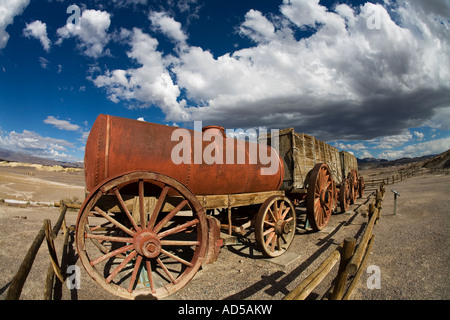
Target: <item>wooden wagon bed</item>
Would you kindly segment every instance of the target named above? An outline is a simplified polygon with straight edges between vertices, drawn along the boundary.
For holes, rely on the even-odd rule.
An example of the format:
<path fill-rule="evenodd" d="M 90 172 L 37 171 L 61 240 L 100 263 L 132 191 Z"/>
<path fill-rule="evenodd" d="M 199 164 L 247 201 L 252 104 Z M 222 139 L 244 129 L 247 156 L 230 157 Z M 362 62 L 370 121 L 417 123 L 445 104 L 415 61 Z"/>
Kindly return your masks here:
<path fill-rule="evenodd" d="M 357 170 L 357 162 L 356 157 L 345 151 L 340 151 L 336 148 L 312 136 L 302 133 L 296 133 L 293 128 L 288 128 L 279 131 L 279 152 L 284 164 L 284 180 L 281 189 L 291 193 L 307 193 L 307 186 L 308 176 L 313 168 L 318 163 L 326 163 L 329 167 L 332 174 L 332 177 L 338 184 L 346 177 L 351 170 Z M 271 136 L 260 136 L 260 142 L 271 144 Z"/>

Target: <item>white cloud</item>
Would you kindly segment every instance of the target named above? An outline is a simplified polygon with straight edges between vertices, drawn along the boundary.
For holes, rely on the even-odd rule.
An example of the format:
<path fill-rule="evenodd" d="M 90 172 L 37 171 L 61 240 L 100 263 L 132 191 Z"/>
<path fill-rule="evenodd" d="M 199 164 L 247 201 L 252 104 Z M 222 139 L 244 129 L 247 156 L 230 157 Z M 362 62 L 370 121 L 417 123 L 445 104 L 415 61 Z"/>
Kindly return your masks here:
<path fill-rule="evenodd" d="M 415 157 L 427 155 L 437 154 L 441 153 L 450 149 L 450 137 L 449 137 L 428 141 L 407 146 L 400 150 L 393 150 L 385 151 L 379 154 L 379 158 L 384 158 L 389 160 L 401 158 L 406 157 Z"/>
<path fill-rule="evenodd" d="M 145 106 L 158 105 L 169 118 L 178 118 L 183 112 L 183 107 L 178 103 L 177 99 L 180 94 L 179 88 L 174 83 L 166 67 L 166 62 L 161 53 L 157 51 L 158 41 L 147 34 L 143 33 L 140 29 L 134 28 L 130 39 L 131 45 L 131 50 L 127 53 L 128 57 L 139 63 L 141 67 L 134 69 L 108 71 L 103 75 L 96 77 L 93 81 L 96 86 L 106 88 L 111 101 L 116 102 L 123 100 L 131 102 L 141 102 L 139 106 L 142 107 L 142 102 Z"/>
<path fill-rule="evenodd" d="M 381 137 L 367 141 L 372 145 L 372 148 L 377 149 L 392 149 L 398 147 L 399 147 L 412 140 L 413 136 L 412 135 L 408 130 L 404 130 L 401 134 L 386 136 Z"/>
<path fill-rule="evenodd" d="M 78 131 L 80 128 L 80 126 L 73 124 L 66 120 L 60 120 L 56 118 L 53 116 L 48 116 L 44 121 L 44 123 L 53 125 L 54 126 L 58 128 L 58 129 L 72 131 Z"/>
<path fill-rule="evenodd" d="M 38 58 L 40 66 L 44 69 L 48 69 L 49 63 L 50 63 L 48 59 L 47 61 L 47 59 L 43 57 L 39 57 L 39 60 Z"/>
<path fill-rule="evenodd" d="M 245 16 L 245 20 L 240 27 L 241 34 L 250 38 L 256 42 L 266 41 L 270 41 L 275 35 L 275 30 L 274 26 L 268 19 L 264 17 L 260 11 L 255 10 L 251 9 Z"/>
<path fill-rule="evenodd" d="M 47 34 L 47 25 L 39 20 L 37 20 L 29 24 L 26 24 L 26 26 L 23 31 L 25 36 L 29 38 L 32 37 L 38 39 L 41 43 L 45 51 L 49 51 L 51 47 L 51 42 Z"/>
<path fill-rule="evenodd" d="M 61 44 L 63 40 L 71 37 L 75 37 L 79 40 L 78 47 L 86 55 L 93 58 L 97 58 L 108 53 L 104 49 L 110 40 L 108 32 L 111 23 L 110 14 L 104 11 L 96 10 L 87 10 L 83 11 L 78 24 L 69 23 L 57 30 L 57 33 L 59 37 L 57 44 Z"/>
<path fill-rule="evenodd" d="M 414 131 L 413 133 L 417 138 L 419 141 L 422 141 L 424 137 L 424 133 L 418 132 L 419 131 Z"/>
<path fill-rule="evenodd" d="M 182 32 L 182 28 L 181 23 L 176 21 L 165 12 L 150 12 L 149 18 L 151 22 L 155 29 L 163 33 L 169 38 L 177 43 L 184 44 L 187 39 L 187 37 L 183 31 Z"/>
<path fill-rule="evenodd" d="M 55 160 L 72 161 L 80 161 L 72 156 L 62 153 L 70 148 L 74 148 L 74 144 L 62 139 L 57 139 L 49 137 L 44 137 L 34 131 L 23 130 L 22 134 L 14 131 L 10 132 L 11 133 L 3 132 L 0 136 L 0 148 L 11 150 L 17 152 L 22 152 L 40 157 L 50 158 Z"/>
<path fill-rule="evenodd" d="M 23 11 L 28 5 L 30 1 L 28 0 L 2 0 L 0 3 L 0 49 L 2 49 L 6 46 L 10 36 L 6 31 L 6 29 L 13 21 L 15 16 L 20 15 Z"/>
<path fill-rule="evenodd" d="M 295 127 L 297 131 L 308 132 L 323 140 L 342 139 L 366 140 L 382 136 L 389 137 L 379 140 L 379 145 L 391 147 L 412 138 L 403 134 L 404 129 L 421 125 L 432 118 L 436 127 L 443 122 L 433 116 L 448 106 L 450 99 L 450 30 L 448 20 L 442 18 L 422 2 L 386 2 L 387 9 L 379 4 L 366 3 L 355 9 L 343 3 L 331 11 L 319 4 L 319 0 L 284 0 L 277 15 L 265 16 L 257 10 L 249 10 L 239 28 L 240 34 L 254 41 L 256 45 L 217 57 L 203 48 L 188 45 L 188 38 L 179 23 L 163 12 L 149 14 L 150 18 L 157 29 L 170 39 L 184 44 L 175 54 L 165 55 L 157 49 L 158 41 L 139 29 L 133 29 L 129 57 L 141 65 L 137 68 L 108 70 L 93 80 L 98 87 L 106 88 L 109 98 L 115 102 L 124 101 L 132 105 L 159 106 L 166 115 L 166 121 L 178 122 L 200 120 L 233 128 L 243 128 L 263 126 L 274 128 Z M 298 39 L 297 32 L 307 30 L 312 33 L 310 37 Z"/>
<path fill-rule="evenodd" d="M 361 150 L 367 149 L 368 147 L 361 142 L 353 144 L 349 143 L 347 144 L 340 142 L 336 143 L 334 143 L 335 147 L 342 150 L 346 150 L 350 149 L 358 151 Z"/>

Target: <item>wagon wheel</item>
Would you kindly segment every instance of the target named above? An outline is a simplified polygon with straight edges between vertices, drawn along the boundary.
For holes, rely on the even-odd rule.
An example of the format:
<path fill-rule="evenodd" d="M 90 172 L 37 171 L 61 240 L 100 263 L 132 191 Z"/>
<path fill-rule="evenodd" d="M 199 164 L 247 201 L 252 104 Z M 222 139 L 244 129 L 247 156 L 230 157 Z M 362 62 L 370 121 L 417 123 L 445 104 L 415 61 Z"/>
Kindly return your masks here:
<path fill-rule="evenodd" d="M 330 169 L 326 163 L 320 163 L 315 165 L 311 172 L 308 183 L 306 200 L 307 216 L 309 222 L 312 228 L 317 231 L 322 230 L 327 224 L 331 216 L 333 206 L 334 198 L 333 181 Z"/>
<path fill-rule="evenodd" d="M 358 193 L 358 183 L 357 172 L 354 170 L 352 170 L 348 173 L 347 180 L 349 180 L 350 188 L 350 204 L 353 204 L 355 201 L 357 197 Z"/>
<path fill-rule="evenodd" d="M 276 257 L 281 255 L 286 252 L 293 241 L 296 229 L 296 215 L 294 207 L 290 200 L 286 197 L 282 196 L 271 196 L 261 206 L 258 212 L 255 224 L 255 238 L 258 246 L 263 254 L 268 257 Z"/>
<path fill-rule="evenodd" d="M 339 204 L 341 211 L 341 212 L 345 212 L 348 210 L 350 203 L 350 191 L 351 185 L 348 179 L 343 179 L 343 180 L 340 186 L 339 197 Z"/>
<path fill-rule="evenodd" d="M 358 189 L 359 193 L 359 197 L 362 197 L 363 196 L 365 187 L 364 179 L 362 176 L 359 178 Z"/>
<path fill-rule="evenodd" d="M 207 223 L 202 207 L 194 195 L 185 187 L 173 179 L 164 175 L 150 172 L 130 172 L 108 180 L 94 190 L 86 200 L 81 209 L 76 223 L 76 246 L 81 261 L 88 274 L 102 287 L 113 294 L 130 299 L 138 297 L 163 298 L 181 289 L 191 280 L 201 266 L 207 248 Z M 125 203 L 125 199 L 136 194 L 139 205 L 134 211 Z M 100 249 L 97 243 L 101 243 Z"/>

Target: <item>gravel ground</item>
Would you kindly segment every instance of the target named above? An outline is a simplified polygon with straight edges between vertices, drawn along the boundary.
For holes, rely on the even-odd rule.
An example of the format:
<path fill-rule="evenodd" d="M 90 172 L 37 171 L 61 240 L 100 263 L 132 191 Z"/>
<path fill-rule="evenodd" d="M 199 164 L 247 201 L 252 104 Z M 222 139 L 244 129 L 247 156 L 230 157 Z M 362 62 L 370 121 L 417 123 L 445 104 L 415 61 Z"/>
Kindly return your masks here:
<path fill-rule="evenodd" d="M 422 175 L 386 187 L 386 194 L 383 204 L 382 217 L 374 228 L 375 238 L 373 249 L 366 267 L 374 265 L 380 268 L 380 289 L 369 289 L 367 283 L 371 274 L 364 272 L 352 297 L 359 300 L 449 299 L 449 223 L 446 219 L 450 212 L 448 197 L 450 193 L 450 175 Z M 216 262 L 203 267 L 186 287 L 166 300 L 280 300 L 315 269 L 345 238 L 360 235 L 367 222 L 367 217 L 355 211 L 363 206 L 367 198 L 363 197 L 345 213 L 333 215 L 328 226 L 321 232 L 310 232 L 301 228 L 281 265 L 264 259 L 255 249 L 252 236 L 242 239 L 239 245 L 223 247 Z M 3 203 L 0 207 L 0 299 L 4 299 L 9 284 L 45 218 L 55 223 L 60 209 L 52 207 L 11 206 Z M 66 300 L 120 300 L 96 285 L 86 273 L 77 259 L 72 240 L 69 263 L 74 263 L 81 268 L 81 289 L 69 291 L 64 285 L 57 291 L 55 298 Z M 32 270 L 22 292 L 21 299 L 42 300 L 45 277 L 49 263 L 45 242 L 39 252 Z M 328 276 L 307 299 L 320 299 L 329 288 L 336 273 L 336 267 Z M 393 216 L 393 198 L 392 187 L 400 193 L 397 205 L 397 214 Z M 68 225 L 75 224 L 77 211 L 69 211 L 66 216 Z M 58 236 L 57 251 L 60 252 L 62 237 Z"/>

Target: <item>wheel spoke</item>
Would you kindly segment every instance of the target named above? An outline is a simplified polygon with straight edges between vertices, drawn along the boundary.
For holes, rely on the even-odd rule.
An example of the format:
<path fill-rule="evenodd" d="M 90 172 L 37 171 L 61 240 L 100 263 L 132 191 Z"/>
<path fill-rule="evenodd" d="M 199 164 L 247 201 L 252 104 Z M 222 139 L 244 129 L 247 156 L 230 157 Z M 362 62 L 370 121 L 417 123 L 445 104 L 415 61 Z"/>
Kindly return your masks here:
<path fill-rule="evenodd" d="M 269 212 L 270 216 L 275 223 L 277 220 L 274 215 L 272 210 L 271 209 L 269 205 L 268 210 L 268 214 Z"/>
<path fill-rule="evenodd" d="M 283 211 L 284 205 L 284 200 L 283 202 L 282 200 L 281 205 L 278 210 L 277 215 L 277 219 L 281 219 L 281 214 L 282 216 L 281 212 Z"/>
<path fill-rule="evenodd" d="M 133 290 L 133 288 L 136 281 L 137 276 L 143 257 L 139 255 L 138 256 L 135 263 L 135 264 L 130 280 L 129 285 L 127 290 L 130 294 Z"/>
<path fill-rule="evenodd" d="M 132 224 L 136 231 L 139 231 L 140 229 L 132 217 L 125 203 L 124 202 L 122 197 L 117 187 L 113 189 L 114 190 L 116 197 L 129 220 Z"/>
<path fill-rule="evenodd" d="M 270 242 L 271 242 L 274 236 L 275 236 L 275 232 L 274 232 L 270 234 L 267 239 L 265 243 L 266 247 L 268 247 Z"/>
<path fill-rule="evenodd" d="M 281 217 L 282 220 L 284 220 L 287 214 L 290 210 L 290 207 L 287 207 L 283 213 Z"/>
<path fill-rule="evenodd" d="M 181 203 L 168 214 L 163 218 L 153 230 L 153 232 L 157 233 L 163 228 L 165 224 L 173 218 L 188 202 L 188 200 L 183 200 Z"/>
<path fill-rule="evenodd" d="M 278 219 L 278 217 L 276 216 L 278 213 L 278 205 L 277 201 L 274 201 L 274 208 L 273 212 L 275 213 L 274 220 L 275 223 Z"/>
<path fill-rule="evenodd" d="M 165 237 L 182 231 L 192 226 L 197 224 L 199 222 L 198 219 L 193 219 L 195 220 L 192 220 L 183 224 L 173 228 L 165 231 L 158 234 L 158 238 L 161 239 Z"/>
<path fill-rule="evenodd" d="M 96 259 L 91 261 L 91 265 L 93 266 L 105 260 L 115 256 L 117 255 L 133 249 L 135 245 L 131 244 L 115 250 L 108 253 Z"/>
<path fill-rule="evenodd" d="M 199 241 L 195 241 L 177 240 L 161 240 L 160 243 L 164 246 L 190 246 L 199 245 L 200 243 Z"/>
<path fill-rule="evenodd" d="M 149 260 L 146 260 L 146 267 L 149 281 L 152 293 L 156 293 L 156 292 L 153 279 L 152 274 L 151 264 Z"/>
<path fill-rule="evenodd" d="M 169 257 L 187 266 L 192 267 L 193 265 L 193 264 L 171 253 L 163 249 L 161 249 L 161 253 L 163 253 Z"/>
<path fill-rule="evenodd" d="M 137 251 L 135 250 L 129 254 L 120 264 L 108 277 L 106 280 L 107 283 L 110 283 L 113 279 L 128 263 L 137 255 Z"/>
<path fill-rule="evenodd" d="M 140 220 L 140 224 L 143 228 L 145 225 L 145 211 L 144 204 L 144 182 L 143 180 L 139 180 L 139 208 Z"/>
<path fill-rule="evenodd" d="M 134 232 L 125 226 L 120 223 L 116 220 L 104 212 L 99 208 L 96 206 L 94 209 L 94 210 L 106 219 L 125 232 L 130 235 L 133 236 L 135 235 L 135 232 Z"/>
<path fill-rule="evenodd" d="M 270 244 L 272 253 L 273 252 L 275 251 L 275 244 L 277 240 L 278 236 L 274 233 L 274 238 L 273 236 L 272 240 Z"/>
<path fill-rule="evenodd" d="M 174 278 L 173 277 L 167 268 L 163 263 L 160 258 L 157 258 L 156 260 L 158 264 L 163 270 L 169 278 L 172 283 L 176 284 L 176 279 Z"/>
<path fill-rule="evenodd" d="M 164 186 L 161 193 L 159 197 L 156 205 L 153 211 L 148 224 L 147 227 L 148 228 L 150 229 L 154 227 L 157 217 L 165 201 L 165 199 L 169 190 L 169 186 Z"/>
<path fill-rule="evenodd" d="M 267 221 L 266 219 L 264 222 L 264 224 L 266 224 L 273 227 L 275 226 L 275 223 Z"/>
<path fill-rule="evenodd" d="M 274 232 L 275 229 L 274 228 L 271 228 L 267 229 L 264 233 L 263 231 L 263 236 L 265 236 L 271 232 Z"/>
<path fill-rule="evenodd" d="M 99 240 L 103 241 L 116 242 L 133 243 L 133 238 L 118 237 L 102 235 L 95 234 L 89 233 L 85 233 L 85 237 L 87 238 Z"/>

